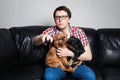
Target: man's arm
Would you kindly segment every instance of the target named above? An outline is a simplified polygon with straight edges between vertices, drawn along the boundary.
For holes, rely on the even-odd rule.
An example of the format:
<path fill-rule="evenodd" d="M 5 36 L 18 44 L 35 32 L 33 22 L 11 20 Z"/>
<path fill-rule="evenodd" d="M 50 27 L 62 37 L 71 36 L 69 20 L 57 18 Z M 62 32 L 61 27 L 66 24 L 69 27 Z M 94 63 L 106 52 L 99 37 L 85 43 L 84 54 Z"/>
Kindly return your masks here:
<path fill-rule="evenodd" d="M 78 57 L 78 60 L 88 61 L 92 60 L 92 55 L 91 50 L 89 44 L 88 45 L 84 47 L 85 51 L 85 52 Z"/>
<path fill-rule="evenodd" d="M 50 40 L 51 44 L 53 41 L 53 39 L 51 35 L 45 34 L 40 34 L 42 35 L 38 35 L 33 38 L 33 44 L 37 46 L 41 45 L 42 44 L 46 45 L 46 43 L 45 42 Z"/>
<path fill-rule="evenodd" d="M 37 46 L 41 45 L 43 43 L 42 40 L 42 34 L 40 35 L 38 35 L 33 38 L 33 44 Z"/>

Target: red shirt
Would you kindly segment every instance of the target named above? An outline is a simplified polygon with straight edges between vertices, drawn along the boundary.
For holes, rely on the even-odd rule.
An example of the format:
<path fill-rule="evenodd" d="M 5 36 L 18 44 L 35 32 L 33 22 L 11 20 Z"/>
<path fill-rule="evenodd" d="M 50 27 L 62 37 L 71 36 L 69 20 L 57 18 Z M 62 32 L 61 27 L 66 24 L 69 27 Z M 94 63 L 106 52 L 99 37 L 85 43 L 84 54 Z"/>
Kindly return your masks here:
<path fill-rule="evenodd" d="M 86 35 L 85 32 L 81 29 L 77 27 L 71 27 L 70 25 L 70 36 L 76 36 L 74 37 L 79 38 L 82 43 L 84 47 L 88 45 L 88 40 Z M 48 34 L 52 36 L 54 36 L 54 35 L 59 33 L 59 31 L 56 26 L 51 26 L 53 27 L 47 28 L 44 32 L 43 30 L 43 34 Z"/>

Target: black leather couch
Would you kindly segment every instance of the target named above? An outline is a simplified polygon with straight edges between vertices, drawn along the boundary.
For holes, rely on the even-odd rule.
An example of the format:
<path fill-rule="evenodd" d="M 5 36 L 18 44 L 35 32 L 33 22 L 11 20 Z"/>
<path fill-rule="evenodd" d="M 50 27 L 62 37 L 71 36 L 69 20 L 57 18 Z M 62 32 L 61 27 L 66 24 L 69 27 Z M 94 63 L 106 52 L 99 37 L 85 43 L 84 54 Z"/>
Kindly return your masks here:
<path fill-rule="evenodd" d="M 32 44 L 32 40 L 35 35 L 43 33 L 42 32 L 42 31 L 51 26 L 24 26 L 22 27 L 12 27 L 8 29 L 4 28 L 0 28 L 0 80 L 42 80 L 43 75 L 45 67 L 44 62 L 45 58 L 48 48 L 48 46 L 41 45 L 39 46 L 35 46 Z M 93 57 L 92 61 L 88 62 L 85 62 L 85 64 L 92 68 L 95 73 L 97 80 L 120 80 L 120 29 L 114 29 L 116 28 L 111 29 L 107 28 L 108 29 L 98 29 L 96 30 L 92 28 L 83 28 L 88 38 L 92 52 Z M 77 79 L 73 79 L 68 76 L 65 80 L 75 80 Z"/>

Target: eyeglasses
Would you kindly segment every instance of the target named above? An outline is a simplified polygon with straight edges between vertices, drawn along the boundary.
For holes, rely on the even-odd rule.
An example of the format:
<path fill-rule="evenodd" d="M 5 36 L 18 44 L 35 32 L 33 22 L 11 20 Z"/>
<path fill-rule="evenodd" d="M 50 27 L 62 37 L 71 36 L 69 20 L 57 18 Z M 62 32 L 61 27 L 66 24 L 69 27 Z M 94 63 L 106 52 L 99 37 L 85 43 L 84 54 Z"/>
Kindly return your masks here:
<path fill-rule="evenodd" d="M 64 15 L 62 16 L 55 16 L 55 19 L 57 20 L 61 19 L 64 20 L 69 16 L 65 15 L 67 16 Z"/>

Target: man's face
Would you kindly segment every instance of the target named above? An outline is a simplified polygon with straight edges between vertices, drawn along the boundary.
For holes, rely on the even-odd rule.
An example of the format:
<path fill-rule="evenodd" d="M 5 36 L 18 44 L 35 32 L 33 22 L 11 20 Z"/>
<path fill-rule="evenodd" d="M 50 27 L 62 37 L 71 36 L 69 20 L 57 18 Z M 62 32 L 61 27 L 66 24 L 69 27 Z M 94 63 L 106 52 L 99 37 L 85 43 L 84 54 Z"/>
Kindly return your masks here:
<path fill-rule="evenodd" d="M 56 11 L 55 18 L 54 17 L 55 22 L 59 29 L 63 29 L 69 26 L 68 23 L 70 23 L 70 18 L 68 16 L 67 12 L 63 11 L 65 10 L 59 10 L 61 11 Z"/>

